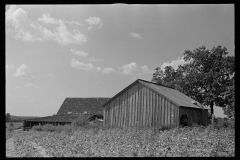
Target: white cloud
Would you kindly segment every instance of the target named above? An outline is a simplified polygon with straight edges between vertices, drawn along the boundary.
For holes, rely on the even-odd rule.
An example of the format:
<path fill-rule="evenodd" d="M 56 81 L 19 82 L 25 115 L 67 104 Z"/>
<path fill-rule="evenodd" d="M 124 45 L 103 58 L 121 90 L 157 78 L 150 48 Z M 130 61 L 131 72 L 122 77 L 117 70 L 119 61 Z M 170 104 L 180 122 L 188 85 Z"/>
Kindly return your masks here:
<path fill-rule="evenodd" d="M 132 62 L 132 63 L 124 65 L 121 67 L 118 68 L 122 71 L 122 75 L 123 74 L 129 75 L 133 73 L 133 72 L 138 70 L 138 67 L 136 63 L 134 62 Z"/>
<path fill-rule="evenodd" d="M 184 57 L 180 58 L 180 56 L 177 60 L 173 60 L 173 61 L 169 63 L 170 62 L 165 62 L 161 65 L 161 69 L 164 71 L 166 66 L 172 66 L 174 70 L 175 69 L 176 70 L 177 69 L 179 65 L 183 65 L 187 63 L 183 58 Z"/>
<path fill-rule="evenodd" d="M 92 30 L 93 26 L 90 26 L 86 29 L 91 30 Z"/>
<path fill-rule="evenodd" d="M 97 71 L 101 71 L 102 70 L 101 67 L 97 67 L 96 69 Z"/>
<path fill-rule="evenodd" d="M 37 100 L 36 99 L 36 97 L 34 97 L 30 100 L 33 101 Z"/>
<path fill-rule="evenodd" d="M 26 86 L 27 87 L 40 88 L 40 86 L 30 83 L 26 84 Z"/>
<path fill-rule="evenodd" d="M 71 22 L 67 21 L 65 21 L 65 23 L 69 24 L 82 25 L 81 23 L 77 22 L 72 20 Z"/>
<path fill-rule="evenodd" d="M 40 22 L 43 22 L 47 24 L 59 24 L 64 23 L 71 24 L 82 25 L 82 24 L 78 22 L 71 20 L 73 21 L 69 21 L 58 19 L 56 19 L 52 17 L 50 17 L 49 13 L 47 14 L 43 14 L 41 18 L 38 18 L 39 23 Z"/>
<path fill-rule="evenodd" d="M 5 14 L 6 22 L 7 24 L 11 24 L 16 27 L 20 28 L 21 27 L 23 22 L 27 22 L 28 21 L 28 17 L 26 12 L 21 8 L 17 8 L 17 6 L 15 5 L 11 5 L 9 9 L 10 10 L 7 10 Z"/>
<path fill-rule="evenodd" d="M 60 44 L 65 45 L 67 45 L 71 43 L 74 44 L 81 44 L 87 41 L 87 37 L 84 35 L 80 33 L 81 32 L 77 30 L 73 30 L 73 34 L 70 33 L 67 29 L 66 24 L 65 26 L 62 22 L 57 28 L 56 31 L 54 31 L 56 41 Z"/>
<path fill-rule="evenodd" d="M 142 39 L 144 38 L 138 33 L 130 32 L 129 31 L 130 36 L 135 38 Z"/>
<path fill-rule="evenodd" d="M 30 21 L 28 18 L 27 14 L 23 9 L 19 8 L 18 9 L 16 5 L 11 5 L 9 9 L 10 10 L 7 10 L 5 14 L 6 18 L 6 25 L 9 26 L 13 26 L 15 30 L 10 33 L 15 34 L 15 38 L 18 39 L 25 41 L 38 41 L 51 40 L 57 42 L 62 45 L 75 44 L 81 44 L 87 41 L 87 37 L 83 34 L 81 34 L 79 30 L 73 30 L 72 32 L 68 30 L 66 24 L 72 24 L 81 25 L 81 24 L 75 21 L 65 21 L 60 19 L 56 19 L 52 17 L 51 18 L 49 14 L 45 14 L 42 16 L 43 17 L 38 19 L 39 22 L 43 22 L 47 24 L 55 24 L 59 25 L 53 30 L 52 31 L 45 28 L 40 25 L 39 23 Z M 7 28 L 7 30 L 11 30 L 13 29 Z"/>
<path fill-rule="evenodd" d="M 86 52 L 79 50 L 74 49 L 70 49 L 72 53 L 82 57 L 87 57 L 89 53 L 87 52 Z"/>
<path fill-rule="evenodd" d="M 154 73 L 154 71 L 153 70 L 149 70 L 147 65 L 145 65 L 141 67 L 142 72 L 143 74 Z"/>
<path fill-rule="evenodd" d="M 103 73 L 108 74 L 115 72 L 117 72 L 112 68 L 104 68 L 103 71 Z"/>
<path fill-rule="evenodd" d="M 85 64 L 74 59 L 71 59 L 70 65 L 72 66 L 70 67 L 81 69 L 87 71 L 99 71 L 102 69 L 100 67 L 96 67 L 96 69 L 93 64 L 90 63 L 86 64 Z"/>
<path fill-rule="evenodd" d="M 30 72 L 30 70 L 28 69 L 26 64 L 23 64 L 17 68 L 15 73 L 14 74 L 15 77 L 19 77 L 30 78 L 35 78 Z"/>
<path fill-rule="evenodd" d="M 89 25 L 97 25 L 100 29 L 102 25 L 102 20 L 98 17 L 89 17 L 89 18 L 85 20 Z M 89 30 L 93 28 L 91 27 L 88 28 Z"/>
<path fill-rule="evenodd" d="M 54 78 L 53 74 L 48 74 L 48 76 L 52 78 L 53 76 Z"/>
<path fill-rule="evenodd" d="M 42 18 L 38 18 L 38 21 L 43 22 L 47 24 L 59 24 L 64 22 L 60 19 L 58 20 L 52 17 L 51 18 L 49 14 L 44 14 L 43 13 Z"/>
<path fill-rule="evenodd" d="M 102 61 L 102 59 L 96 59 L 93 57 L 91 57 L 90 56 L 89 61 L 97 62 L 98 61 Z"/>
<path fill-rule="evenodd" d="M 15 5 L 10 5 L 9 11 L 8 9 L 5 14 L 6 22 L 5 20 L 6 25 L 11 26 L 13 26 L 15 30 L 15 37 L 16 39 L 20 39 L 24 41 L 33 41 L 37 39 L 32 34 L 27 31 L 27 28 L 29 28 L 28 23 L 29 25 L 29 20 L 26 12 L 21 8 L 17 8 L 17 6 Z"/>

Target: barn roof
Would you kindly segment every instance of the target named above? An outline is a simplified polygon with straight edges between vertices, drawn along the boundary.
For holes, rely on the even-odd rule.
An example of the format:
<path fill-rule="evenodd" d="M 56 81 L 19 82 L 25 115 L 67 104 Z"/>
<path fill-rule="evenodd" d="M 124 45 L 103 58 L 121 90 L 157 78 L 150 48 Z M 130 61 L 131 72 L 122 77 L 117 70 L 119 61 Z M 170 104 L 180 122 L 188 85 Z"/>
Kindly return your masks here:
<path fill-rule="evenodd" d="M 170 88 L 165 86 L 158 85 L 150 82 L 140 80 L 140 83 L 149 88 L 153 90 L 154 90 L 168 99 L 169 99 L 174 102 L 179 106 L 189 107 L 194 108 L 198 108 L 205 109 L 201 106 L 193 104 L 194 100 L 196 103 L 196 101 L 182 93 L 175 89 Z M 198 102 L 197 102 L 197 103 L 201 104 Z"/>
<path fill-rule="evenodd" d="M 85 112 L 86 112 L 89 114 L 101 114 L 103 110 L 102 104 L 106 102 L 106 101 L 110 99 L 111 98 L 66 98 L 57 113 L 58 114 L 81 114 Z"/>
<path fill-rule="evenodd" d="M 139 82 L 140 83 L 151 90 L 155 91 L 158 95 L 159 94 L 164 97 L 178 106 L 180 106 L 194 108 L 206 109 L 198 102 L 197 103 L 198 105 L 193 104 L 193 102 L 197 102 L 191 98 L 180 92 L 175 89 L 165 86 L 156 84 L 151 82 L 140 79 L 137 80 L 128 86 L 112 98 L 106 102 L 103 106 L 104 106 L 107 104 L 116 97 L 123 92 L 135 84 Z"/>
<path fill-rule="evenodd" d="M 40 122 L 72 122 L 76 119 L 79 118 L 79 115 L 54 115 L 52 116 L 42 117 L 30 119 L 23 120 L 25 121 L 29 121 Z M 81 117 L 85 118 L 83 117 L 87 118 L 86 119 L 91 115 L 81 115 Z"/>

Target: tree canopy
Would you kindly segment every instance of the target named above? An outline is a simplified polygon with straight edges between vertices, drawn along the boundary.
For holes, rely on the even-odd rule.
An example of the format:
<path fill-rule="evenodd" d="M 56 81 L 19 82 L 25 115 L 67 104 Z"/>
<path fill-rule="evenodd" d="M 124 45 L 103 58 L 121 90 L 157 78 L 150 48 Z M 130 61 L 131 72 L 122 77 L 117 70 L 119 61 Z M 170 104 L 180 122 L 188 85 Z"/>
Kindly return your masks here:
<path fill-rule="evenodd" d="M 184 59 L 186 63 L 183 65 L 178 66 L 176 70 L 170 66 L 166 66 L 164 70 L 159 67 L 155 68 L 155 72 L 153 75 L 152 82 L 159 84 L 165 85 L 176 89 L 190 97 L 206 106 L 210 106 L 211 110 L 211 114 L 213 114 L 213 105 L 215 105 L 223 108 L 225 114 L 230 117 L 234 117 L 235 99 L 235 80 L 234 82 L 235 74 L 235 56 L 227 56 L 228 52 L 226 47 L 220 47 L 222 46 L 215 47 L 211 50 L 205 49 L 207 47 L 203 46 L 191 51 L 187 49 L 184 53 Z"/>

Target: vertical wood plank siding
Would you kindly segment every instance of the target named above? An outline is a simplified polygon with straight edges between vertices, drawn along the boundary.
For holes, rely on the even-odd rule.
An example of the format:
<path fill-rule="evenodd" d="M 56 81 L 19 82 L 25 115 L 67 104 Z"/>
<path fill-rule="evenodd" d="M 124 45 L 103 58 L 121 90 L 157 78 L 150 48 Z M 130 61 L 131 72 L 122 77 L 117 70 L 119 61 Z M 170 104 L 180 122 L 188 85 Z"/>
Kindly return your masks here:
<path fill-rule="evenodd" d="M 153 102 L 152 104 L 153 95 L 152 91 L 148 89 L 149 91 L 149 100 L 148 98 L 149 104 L 149 127 L 152 127 L 152 118 L 153 114 L 152 116 Z"/>
<path fill-rule="evenodd" d="M 138 96 L 138 90 L 139 92 L 138 85 L 139 85 L 137 82 L 136 86 L 135 90 L 136 88 L 136 90 L 135 105 L 136 103 L 135 108 L 135 125 L 137 128 L 138 124 L 138 114 L 140 106 L 139 107 Z"/>
<path fill-rule="evenodd" d="M 149 120 L 150 116 L 149 109 L 150 108 L 149 105 L 149 94 L 150 94 L 148 89 L 145 87 L 146 95 L 145 103 L 146 105 L 146 118 L 145 116 L 146 120 L 145 125 L 147 129 L 149 126 Z"/>
<path fill-rule="evenodd" d="M 118 126 L 121 127 L 121 118 L 122 112 L 121 101 L 122 103 L 121 99 L 121 95 L 117 96 L 119 97 L 119 119 Z"/>
<path fill-rule="evenodd" d="M 141 97 L 142 93 L 142 86 L 143 85 L 139 84 L 139 95 L 138 93 L 139 97 L 138 95 L 139 101 L 139 107 L 138 120 L 139 128 L 143 126 L 141 124 L 141 120 L 142 106 L 142 95 Z"/>
<path fill-rule="evenodd" d="M 171 127 L 171 102 L 168 101 L 168 116 L 169 114 L 168 121 L 168 126 Z"/>
<path fill-rule="evenodd" d="M 117 112 L 116 99 L 117 98 L 114 98 L 113 103 L 114 119 L 113 120 L 113 127 L 116 127 L 116 122 Z"/>
<path fill-rule="evenodd" d="M 159 107 L 160 109 L 159 103 L 159 99 L 157 94 L 155 94 L 155 104 L 156 108 L 155 111 L 156 109 L 155 117 L 156 115 L 155 120 L 155 124 L 158 128 L 159 124 L 159 120 L 158 122 L 159 116 L 158 117 L 159 113 Z"/>
<path fill-rule="evenodd" d="M 106 113 L 105 115 L 106 109 L 105 110 L 104 108 L 103 113 L 104 120 L 103 123 L 104 128 L 106 126 L 105 122 L 106 124 L 106 118 L 105 120 L 106 116 Z"/>
<path fill-rule="evenodd" d="M 165 107 L 164 102 L 165 104 L 164 100 L 165 101 L 163 97 L 161 97 L 162 101 L 162 103 L 160 104 L 162 104 L 161 108 L 162 110 L 161 115 L 161 119 L 162 127 L 165 126 L 165 118 L 164 120 L 165 116 L 165 109 L 164 105 Z"/>
<path fill-rule="evenodd" d="M 143 120 L 142 125 L 144 129 L 146 125 L 146 89 L 147 88 L 143 87 L 142 91 L 142 95 L 143 101 L 142 99 L 143 103 L 143 115 L 142 122 Z"/>
<path fill-rule="evenodd" d="M 167 102 L 168 102 L 165 98 L 164 100 L 164 105 L 165 115 L 164 113 L 165 118 L 164 116 L 165 121 L 164 125 L 167 126 L 168 126 L 168 111 Z"/>
<path fill-rule="evenodd" d="M 108 118 L 107 105 L 105 107 L 105 118 L 104 116 L 105 122 L 105 126 L 109 125 L 107 124 L 108 122 Z"/>
<path fill-rule="evenodd" d="M 115 119 L 116 115 L 115 102 L 115 98 L 112 102 L 113 116 L 113 121 L 112 125 L 114 128 L 115 124 Z"/>
<path fill-rule="evenodd" d="M 144 95 L 144 89 L 142 85 L 141 86 L 141 93 L 140 91 L 141 95 L 140 93 L 141 99 L 141 106 L 140 119 L 140 127 L 143 128 L 144 126 L 144 121 L 145 123 L 144 118 L 144 111 L 145 113 L 144 106 L 144 98 L 143 93 Z"/>
<path fill-rule="evenodd" d="M 111 101 L 110 104 L 110 125 L 112 128 L 113 117 L 113 113 L 112 102 L 114 101 Z"/>
<path fill-rule="evenodd" d="M 136 96 L 136 85 L 133 86 L 133 91 L 132 104 L 133 105 L 132 114 L 131 115 L 132 119 L 131 122 L 132 120 L 131 126 L 135 126 L 135 120 L 136 116 L 135 118 L 136 106 L 135 102 Z"/>
<path fill-rule="evenodd" d="M 179 107 L 176 106 L 176 110 L 175 114 L 176 120 L 176 127 L 179 127 Z"/>
<path fill-rule="evenodd" d="M 116 123 L 117 127 L 121 127 L 119 125 L 119 120 L 120 122 L 119 117 L 120 113 L 119 112 L 119 97 L 116 98 L 117 112 L 117 121 L 116 119 L 117 122 Z"/>
<path fill-rule="evenodd" d="M 125 122 L 126 127 L 128 127 L 129 119 L 129 95 L 128 91 L 129 93 L 129 89 L 126 93 L 126 124 Z"/>
<path fill-rule="evenodd" d="M 155 94 L 155 124 L 153 125 L 158 126 L 158 112 L 159 108 L 158 103 L 158 96 L 159 95 Z"/>
<path fill-rule="evenodd" d="M 121 100 L 122 98 L 121 103 L 121 112 L 122 110 L 121 117 L 121 127 L 125 126 L 124 125 L 124 94 L 121 94 Z"/>
<path fill-rule="evenodd" d="M 156 115 L 155 108 L 156 108 L 155 103 L 155 92 L 152 92 L 152 122 L 151 127 L 154 127 L 155 125 L 155 116 L 156 118 L 155 113 Z"/>
<path fill-rule="evenodd" d="M 157 99 L 156 94 L 154 91 L 153 94 L 154 92 L 153 97 L 153 119 L 152 117 L 153 121 L 152 127 L 155 127 L 157 122 L 156 120 L 156 116 L 157 104 Z"/>
<path fill-rule="evenodd" d="M 171 127 L 175 127 L 174 116 L 174 107 L 172 103 L 170 104 L 171 106 Z"/>
<path fill-rule="evenodd" d="M 132 125 L 132 119 L 133 115 L 132 117 L 133 109 L 133 93 L 134 95 L 133 90 L 133 85 L 130 89 L 130 94 L 131 92 L 130 99 L 130 107 L 129 120 L 129 127 L 133 126 Z"/>
<path fill-rule="evenodd" d="M 161 116 L 162 112 L 162 105 L 161 96 L 158 95 L 158 103 L 159 107 L 157 108 L 159 108 L 158 113 L 158 123 L 160 124 L 158 124 L 160 128 L 162 125 L 162 114 Z"/>
<path fill-rule="evenodd" d="M 174 104 L 153 90 L 152 90 L 140 83 L 136 83 L 117 96 L 104 106 L 103 114 L 104 118 L 103 126 L 119 127 L 124 128 L 135 127 L 139 128 L 160 127 L 166 126 L 169 127 L 178 127 L 180 123 L 180 116 L 185 113 L 188 117 L 188 124 L 190 125 L 200 122 L 205 124 L 209 122 L 207 112 L 209 111 L 203 111 L 203 110 L 185 107 L 180 107 Z"/>
<path fill-rule="evenodd" d="M 123 103 L 124 112 L 123 115 L 124 115 L 123 118 L 123 126 L 125 129 L 126 123 L 126 105 L 127 105 L 126 101 L 127 103 L 126 98 L 126 93 L 123 93 L 123 98 L 124 96 L 123 100 L 124 98 Z"/>
<path fill-rule="evenodd" d="M 106 111 L 106 125 L 109 126 L 109 121 L 110 123 L 109 116 L 109 104 L 105 107 L 107 108 Z"/>

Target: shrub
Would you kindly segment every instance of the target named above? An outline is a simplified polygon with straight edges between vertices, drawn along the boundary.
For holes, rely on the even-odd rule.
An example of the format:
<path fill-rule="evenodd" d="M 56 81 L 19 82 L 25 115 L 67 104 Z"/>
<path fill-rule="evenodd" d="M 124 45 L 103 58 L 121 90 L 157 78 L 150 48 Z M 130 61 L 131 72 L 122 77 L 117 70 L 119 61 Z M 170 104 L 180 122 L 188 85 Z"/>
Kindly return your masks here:
<path fill-rule="evenodd" d="M 38 124 L 40 125 L 36 125 L 32 127 L 32 130 L 38 131 L 42 131 L 42 125 Z"/>
<path fill-rule="evenodd" d="M 7 127 L 8 131 L 12 132 L 10 131 L 14 131 L 14 127 L 13 123 L 10 123 L 9 127 L 8 128 Z"/>
<path fill-rule="evenodd" d="M 159 131 L 163 131 L 168 130 L 171 128 L 168 126 L 164 126 L 160 128 Z"/>
<path fill-rule="evenodd" d="M 218 117 L 219 118 L 214 119 L 214 128 L 217 129 L 222 129 L 225 128 L 223 129 L 228 128 L 235 128 L 235 124 L 234 120 L 231 120 Z"/>
<path fill-rule="evenodd" d="M 79 118 L 80 119 L 76 119 L 76 120 L 72 122 L 72 125 L 75 127 L 82 127 L 86 125 L 87 125 L 87 123 L 85 119 Z"/>

